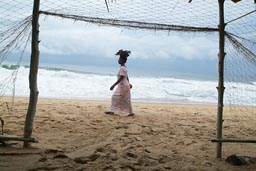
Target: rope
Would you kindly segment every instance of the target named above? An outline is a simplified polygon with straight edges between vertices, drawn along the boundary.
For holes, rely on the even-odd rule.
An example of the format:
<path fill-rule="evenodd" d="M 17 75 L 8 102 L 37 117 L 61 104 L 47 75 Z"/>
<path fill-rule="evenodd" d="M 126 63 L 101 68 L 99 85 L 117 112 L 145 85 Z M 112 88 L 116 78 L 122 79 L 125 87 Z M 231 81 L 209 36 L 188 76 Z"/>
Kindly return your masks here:
<path fill-rule="evenodd" d="M 253 62 L 256 63 L 256 54 L 255 54 L 249 49 L 243 45 L 236 39 L 232 36 L 230 34 L 226 33 L 226 35 L 227 37 L 236 49 L 240 49 L 238 50 L 247 58 Z"/>
<path fill-rule="evenodd" d="M 235 21 L 240 19 L 253 13 L 256 12 L 256 10 L 254 10 L 246 14 L 232 20 L 226 23 L 227 24 L 228 24 Z"/>
<path fill-rule="evenodd" d="M 109 19 L 90 17 L 64 14 L 51 12 L 44 11 L 40 11 L 40 14 L 56 16 L 58 17 L 70 19 L 92 23 L 100 24 L 104 25 L 108 25 L 116 27 L 138 28 L 140 29 L 159 30 L 172 31 L 191 32 L 218 32 L 218 29 L 216 28 L 192 27 L 173 25 L 164 24 L 152 23 L 140 22 L 136 21 L 120 20 Z"/>

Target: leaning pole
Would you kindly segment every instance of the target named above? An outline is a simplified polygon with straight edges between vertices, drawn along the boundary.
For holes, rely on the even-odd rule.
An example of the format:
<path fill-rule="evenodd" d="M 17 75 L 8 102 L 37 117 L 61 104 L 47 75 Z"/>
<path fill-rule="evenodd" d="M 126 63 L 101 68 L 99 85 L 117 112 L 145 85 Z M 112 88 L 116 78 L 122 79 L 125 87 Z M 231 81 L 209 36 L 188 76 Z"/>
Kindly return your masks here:
<path fill-rule="evenodd" d="M 24 131 L 24 138 L 31 138 L 32 133 L 33 129 L 33 124 L 36 111 L 37 104 L 38 98 L 38 94 L 39 94 L 37 86 L 37 78 L 39 59 L 39 46 L 38 48 L 39 40 L 39 23 L 38 25 L 39 17 L 39 12 L 40 0 L 34 0 L 33 10 L 32 25 L 32 33 L 31 52 L 30 66 L 29 79 L 29 83 L 30 93 L 29 104 L 26 117 Z M 29 147 L 30 143 L 25 141 L 24 143 L 24 147 Z"/>
<path fill-rule="evenodd" d="M 219 59 L 218 70 L 218 78 L 219 78 L 217 90 L 218 90 L 218 98 L 217 117 L 217 127 L 216 134 L 217 140 L 218 140 L 222 139 L 222 135 L 223 115 L 223 107 L 224 89 L 225 91 L 224 82 L 224 63 L 225 53 L 224 49 L 225 45 L 225 31 L 224 12 L 224 1 L 226 0 L 218 0 L 219 8 L 219 26 L 218 24 L 219 32 L 219 51 L 218 55 Z M 217 143 L 216 150 L 216 156 L 217 158 L 221 158 L 222 154 L 222 143 L 221 141 Z"/>

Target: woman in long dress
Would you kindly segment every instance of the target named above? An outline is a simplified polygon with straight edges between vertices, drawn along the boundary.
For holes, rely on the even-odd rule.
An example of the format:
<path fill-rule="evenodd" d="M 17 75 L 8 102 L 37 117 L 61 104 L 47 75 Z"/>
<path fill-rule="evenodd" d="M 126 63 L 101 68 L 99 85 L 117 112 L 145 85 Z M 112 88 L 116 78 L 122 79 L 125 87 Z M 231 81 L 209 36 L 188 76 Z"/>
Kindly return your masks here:
<path fill-rule="evenodd" d="M 120 68 L 117 75 L 117 80 L 110 88 L 110 90 L 112 90 L 117 86 L 112 96 L 111 103 L 110 111 L 104 113 L 107 114 L 128 114 L 128 116 L 133 116 L 134 114 L 132 110 L 131 98 L 131 94 L 130 90 L 132 87 L 133 86 L 129 83 L 128 72 L 126 67 L 125 64 L 130 53 L 130 51 L 126 51 L 120 50 L 115 54 L 118 55 L 119 55 L 118 63 L 120 64 Z"/>

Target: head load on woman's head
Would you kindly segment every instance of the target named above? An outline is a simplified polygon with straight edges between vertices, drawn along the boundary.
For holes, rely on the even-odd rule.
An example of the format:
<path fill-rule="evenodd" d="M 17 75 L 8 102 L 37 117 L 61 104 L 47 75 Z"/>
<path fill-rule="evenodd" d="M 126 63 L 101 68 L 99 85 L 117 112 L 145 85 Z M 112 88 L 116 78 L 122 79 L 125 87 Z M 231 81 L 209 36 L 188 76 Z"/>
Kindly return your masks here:
<path fill-rule="evenodd" d="M 121 49 L 115 54 L 120 56 L 120 60 L 121 58 L 124 62 L 125 64 L 127 60 L 127 59 L 131 52 L 132 51 L 128 51 L 126 50 Z"/>

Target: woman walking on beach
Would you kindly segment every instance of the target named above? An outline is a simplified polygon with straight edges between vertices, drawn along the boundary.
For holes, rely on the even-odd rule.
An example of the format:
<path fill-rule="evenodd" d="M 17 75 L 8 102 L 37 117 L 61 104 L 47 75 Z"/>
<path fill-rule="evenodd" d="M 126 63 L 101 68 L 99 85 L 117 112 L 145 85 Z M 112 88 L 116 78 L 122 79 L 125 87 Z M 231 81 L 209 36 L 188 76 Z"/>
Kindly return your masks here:
<path fill-rule="evenodd" d="M 128 72 L 126 67 L 125 64 L 129 55 L 132 52 L 125 50 L 120 49 L 116 54 L 117 55 L 119 55 L 118 63 L 120 64 L 120 68 L 117 75 L 117 80 L 110 88 L 110 90 L 112 90 L 117 86 L 112 96 L 111 105 L 110 111 L 104 113 L 107 114 L 116 114 L 114 113 L 121 114 L 128 114 L 128 116 L 133 116 L 134 114 L 132 110 L 131 98 L 131 94 L 130 90 L 132 87 L 133 86 L 129 83 Z"/>

